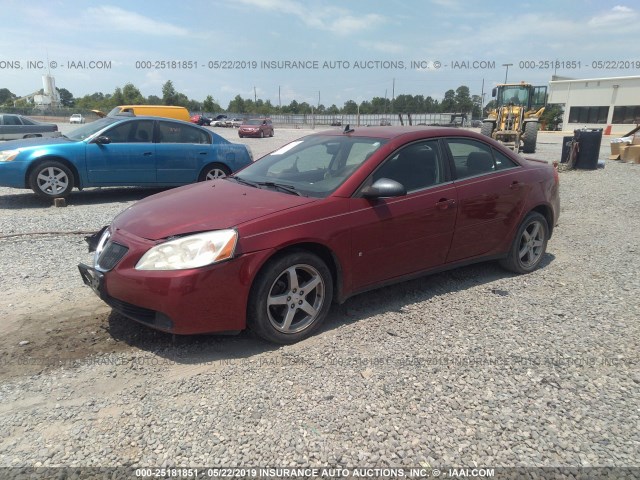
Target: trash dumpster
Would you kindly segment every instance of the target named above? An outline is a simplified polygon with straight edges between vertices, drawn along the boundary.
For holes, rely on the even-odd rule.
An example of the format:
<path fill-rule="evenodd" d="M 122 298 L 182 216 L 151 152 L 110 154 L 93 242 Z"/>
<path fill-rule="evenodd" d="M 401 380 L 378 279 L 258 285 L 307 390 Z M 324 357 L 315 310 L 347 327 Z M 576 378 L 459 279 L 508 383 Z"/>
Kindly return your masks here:
<path fill-rule="evenodd" d="M 583 169 L 594 170 L 598 168 L 598 160 L 603 132 L 602 128 L 597 129 L 586 129 L 574 130 L 574 140 L 578 142 L 579 149 L 574 166 L 577 169 Z"/>

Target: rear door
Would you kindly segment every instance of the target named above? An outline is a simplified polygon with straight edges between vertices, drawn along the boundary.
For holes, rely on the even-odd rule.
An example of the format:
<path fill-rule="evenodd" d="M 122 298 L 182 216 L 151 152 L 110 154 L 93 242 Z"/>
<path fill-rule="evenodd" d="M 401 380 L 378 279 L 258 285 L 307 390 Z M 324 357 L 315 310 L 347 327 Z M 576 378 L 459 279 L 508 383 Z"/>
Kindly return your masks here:
<path fill-rule="evenodd" d="M 105 132 L 102 136 L 109 137 L 110 143 L 106 144 L 88 143 L 86 149 L 86 165 L 89 181 L 94 184 L 109 185 L 115 184 L 128 185 L 136 185 L 156 182 L 155 147 L 153 142 L 154 120 L 131 120 L 119 123 Z"/>
<path fill-rule="evenodd" d="M 381 178 L 389 178 L 397 181 L 407 188 L 408 194 L 399 197 L 373 199 L 351 198 L 352 248 L 352 288 L 357 290 L 401 276 L 435 267 L 445 262 L 453 234 L 456 215 L 456 189 L 448 177 L 445 158 L 437 140 L 428 140 L 414 143 L 395 152 L 375 171 L 364 185 L 370 184 Z"/>
<path fill-rule="evenodd" d="M 530 187 L 526 180 L 526 170 L 497 149 L 477 140 L 465 138 L 448 138 L 445 142 L 449 150 L 458 198 L 458 214 L 452 244 L 446 262 L 453 262 L 481 255 L 500 253 L 496 250 L 512 232 L 520 217 L 524 202 Z"/>
<path fill-rule="evenodd" d="M 211 136 L 197 127 L 183 123 L 159 120 L 158 124 L 157 149 L 157 181 L 162 184 L 185 184 L 197 181 L 200 172 L 204 166 L 216 160 L 213 156 L 213 150 L 211 146 Z"/>

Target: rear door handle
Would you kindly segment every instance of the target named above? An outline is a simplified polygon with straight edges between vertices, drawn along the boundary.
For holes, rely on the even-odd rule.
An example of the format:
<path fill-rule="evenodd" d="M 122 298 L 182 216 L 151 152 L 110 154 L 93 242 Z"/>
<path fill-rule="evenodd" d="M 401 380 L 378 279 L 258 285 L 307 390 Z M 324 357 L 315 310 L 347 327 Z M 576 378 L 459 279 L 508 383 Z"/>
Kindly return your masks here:
<path fill-rule="evenodd" d="M 445 198 L 441 199 L 436 203 L 436 207 L 441 210 L 445 210 L 455 205 L 456 204 L 456 200 L 452 199 L 443 199 Z"/>
<path fill-rule="evenodd" d="M 517 181 L 513 181 L 510 186 L 509 188 L 512 189 L 519 189 L 522 185 L 521 183 Z"/>
<path fill-rule="evenodd" d="M 152 152 L 145 152 L 144 151 L 143 156 L 150 156 L 154 153 Z"/>
<path fill-rule="evenodd" d="M 207 152 L 199 152 L 199 155 L 207 155 Z"/>

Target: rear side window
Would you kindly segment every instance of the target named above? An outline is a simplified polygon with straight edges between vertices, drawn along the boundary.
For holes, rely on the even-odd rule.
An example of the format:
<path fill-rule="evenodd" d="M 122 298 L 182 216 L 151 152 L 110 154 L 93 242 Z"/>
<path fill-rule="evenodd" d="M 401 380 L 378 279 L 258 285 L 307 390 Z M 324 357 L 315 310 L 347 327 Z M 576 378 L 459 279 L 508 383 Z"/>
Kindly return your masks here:
<path fill-rule="evenodd" d="M 146 143 L 152 141 L 153 121 L 143 120 L 141 121 L 133 121 L 121 123 L 106 131 L 105 135 L 110 139 L 111 143 Z"/>
<path fill-rule="evenodd" d="M 198 128 L 188 125 L 184 125 L 177 123 L 161 121 L 159 123 L 159 143 L 172 143 L 195 144 L 211 144 L 211 137 L 209 135 Z"/>
<path fill-rule="evenodd" d="M 454 138 L 445 139 L 454 162 L 456 179 L 462 179 L 475 176 L 516 167 L 519 165 L 502 153 L 481 142 L 470 139 Z"/>

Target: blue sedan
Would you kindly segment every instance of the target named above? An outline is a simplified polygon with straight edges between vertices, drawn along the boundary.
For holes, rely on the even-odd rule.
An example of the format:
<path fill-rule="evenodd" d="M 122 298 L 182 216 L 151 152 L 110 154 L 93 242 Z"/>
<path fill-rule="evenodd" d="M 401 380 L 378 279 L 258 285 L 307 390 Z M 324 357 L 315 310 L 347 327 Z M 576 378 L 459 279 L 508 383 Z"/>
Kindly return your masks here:
<path fill-rule="evenodd" d="M 43 198 L 60 198 L 68 196 L 74 187 L 79 188 L 113 186 L 174 186 L 223 177 L 251 163 L 252 157 L 250 150 L 244 145 L 232 143 L 208 130 L 185 122 L 155 117 L 104 117 L 85 125 L 62 137 L 11 141 L 0 144 L 0 186 L 20 188 L 30 188 Z"/>

